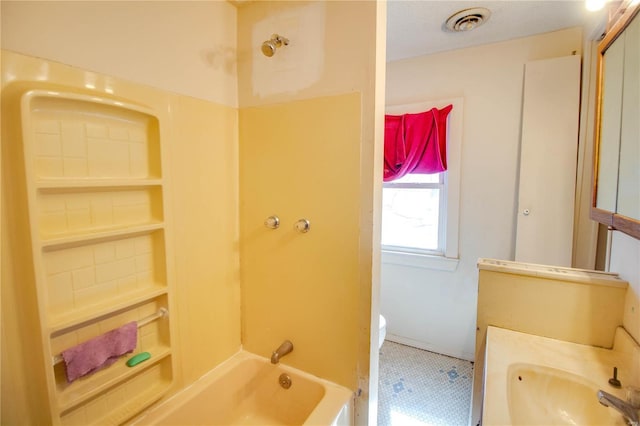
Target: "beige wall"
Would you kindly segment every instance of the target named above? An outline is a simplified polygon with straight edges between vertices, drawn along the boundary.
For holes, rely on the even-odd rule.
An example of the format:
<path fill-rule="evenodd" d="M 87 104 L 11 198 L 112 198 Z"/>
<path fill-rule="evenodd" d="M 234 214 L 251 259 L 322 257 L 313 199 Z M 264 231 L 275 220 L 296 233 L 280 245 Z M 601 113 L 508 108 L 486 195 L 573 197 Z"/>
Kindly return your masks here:
<path fill-rule="evenodd" d="M 619 273 L 622 278 L 626 279 L 629 283 L 623 313 L 623 325 L 628 332 L 632 335 L 637 342 L 640 342 L 640 240 L 635 239 L 619 231 L 613 231 L 610 236 L 612 240 L 611 244 L 609 269 L 613 272 Z"/>
<path fill-rule="evenodd" d="M 174 221 L 176 282 L 175 293 L 179 311 L 175 318 L 179 325 L 183 385 L 188 385 L 240 349 L 240 301 L 238 189 L 238 113 L 236 109 L 180 95 L 171 95 L 169 106 L 171 110 L 171 126 L 174 131 L 170 146 L 171 173 L 169 177 Z"/>
<path fill-rule="evenodd" d="M 292 340 L 295 349 L 283 362 L 353 389 L 357 388 L 357 368 L 359 351 L 358 301 L 359 204 L 352 201 L 359 199 L 359 155 L 361 100 L 357 93 L 267 106 L 243 108 L 240 115 L 241 197 L 241 237 L 243 345 L 248 351 L 268 357 L 285 339 Z M 305 235 L 295 231 L 294 223 L 301 218 L 307 218 L 312 226 Z M 281 227 L 272 231 L 262 224 L 272 214 L 279 215 Z M 287 125 L 271 125 L 279 120 Z M 326 202 L 330 192 L 331 202 Z"/>
<path fill-rule="evenodd" d="M 230 106 L 237 106 L 236 39 L 236 9 L 227 1 L 126 1 L 2 1 L 2 48 L 8 50 L 48 59 L 115 77 Z M 88 74 L 86 84 L 92 84 L 92 77 Z"/>
<path fill-rule="evenodd" d="M 381 309 L 387 320 L 388 332 L 417 342 L 436 351 L 472 360 L 474 355 L 476 305 L 477 301 L 477 258 L 514 259 L 518 175 L 524 64 L 529 61 L 570 55 L 574 51 L 581 54 L 582 32 L 579 27 L 556 32 L 392 62 L 387 65 L 387 105 L 406 104 L 428 99 L 464 98 L 461 168 L 459 236 L 459 264 L 454 272 L 384 264 L 382 271 Z"/>
<path fill-rule="evenodd" d="M 375 130 L 383 120 L 384 39 L 386 22 L 386 5 L 374 2 L 343 1 L 339 2 L 248 2 L 238 8 L 238 38 L 241 121 L 240 143 L 243 305 L 243 344 L 266 355 L 288 336 L 298 336 L 300 345 L 290 357 L 299 367 L 363 392 L 358 401 L 359 422 L 366 422 L 369 396 L 376 402 L 377 383 L 369 383 L 369 372 L 377 369 L 377 333 L 377 306 L 372 308 L 371 299 L 377 296 L 379 261 L 376 254 L 379 240 L 379 193 L 381 185 L 381 129 Z M 272 58 L 263 57 L 258 48 L 274 32 L 290 39 L 290 45 L 279 49 Z M 269 214 L 277 214 L 283 219 L 282 228 L 269 234 L 261 224 Z M 305 236 L 294 234 L 292 225 L 300 217 L 308 217 L 313 229 Z M 340 117 L 330 112 L 332 103 L 346 115 Z M 277 250 L 264 250 L 279 240 L 284 246 Z M 262 274 L 258 275 L 251 262 L 259 260 Z M 350 131 L 334 133 L 333 126 Z M 256 128 L 244 119 L 261 125 Z M 288 133 L 283 129 L 290 126 L 294 128 Z M 263 158 L 250 157 L 259 152 Z M 259 310 L 262 318 L 253 317 Z"/>
<path fill-rule="evenodd" d="M 170 314 L 176 328 L 177 388 L 185 386 L 237 350 L 242 342 L 265 357 L 294 328 L 298 346 L 290 359 L 306 369 L 363 392 L 358 402 L 367 409 L 370 349 L 377 344 L 377 327 L 370 343 L 371 303 L 377 289 L 377 254 L 379 203 L 383 98 L 378 76 L 384 73 L 384 51 L 376 53 L 377 46 L 384 44 L 385 6 L 374 2 L 249 2 L 239 7 L 237 38 L 239 67 L 236 71 L 236 9 L 229 2 L 2 2 L 2 45 L 5 49 L 68 64 L 76 68 L 26 57 L 28 66 L 3 71 L 4 85 L 14 77 L 28 81 L 60 81 L 85 93 L 122 97 L 158 108 L 171 130 L 167 189 L 171 199 L 169 215 L 173 228 L 171 263 L 175 272 L 175 311 Z M 310 216 L 312 233 L 302 236 L 311 249 L 281 257 L 296 315 L 261 334 L 260 320 L 281 302 L 279 291 L 261 293 L 260 284 L 279 284 L 260 277 L 245 286 L 247 305 L 263 296 L 254 313 L 244 312 L 245 330 L 240 330 L 239 218 L 251 219 L 243 227 L 243 239 L 248 239 L 247 228 L 263 229 L 264 212 L 239 205 L 239 184 L 243 203 L 266 202 L 265 210 L 279 195 L 278 187 L 270 187 L 261 193 L 253 190 L 275 178 L 271 164 L 258 161 L 242 169 L 243 180 L 237 178 L 244 160 L 238 147 L 249 152 L 270 147 L 260 142 L 276 140 L 283 154 L 280 160 L 297 161 L 311 185 L 312 207 L 299 210 L 288 207 L 277 213 L 287 220 L 287 235 L 293 234 L 291 218 Z M 10 394 L 3 392 L 3 421 L 32 419 L 34 423 L 47 423 L 39 417 L 47 398 L 36 391 L 41 372 L 19 356 L 30 347 L 16 333 L 35 320 L 32 314 L 26 320 L 14 309 L 7 318 L 3 310 L 3 350 L 8 342 L 17 344 L 13 353 L 3 352 L 3 389 L 19 389 Z M 287 74 L 281 67 L 286 50 L 280 51 L 267 63 L 252 62 L 261 42 L 277 30 L 292 40 L 287 66 L 295 69 Z M 25 263 L 3 256 L 3 289 L 18 289 L 17 274 L 4 266 Z M 343 186 L 331 167 L 303 167 L 318 160 L 329 161 L 336 158 L 347 184 Z M 273 255 L 250 242 L 242 248 L 250 260 Z M 281 140 L 282 123 L 280 113 L 290 116 L 286 123 L 307 122 L 307 128 L 296 127 Z M 294 203 L 300 193 L 283 193 L 285 201 Z M 331 115 L 327 122 L 315 121 L 316 113 Z M 316 137 L 313 146 L 302 144 L 311 132 Z M 238 145 L 238 129 L 251 136 Z M 3 214 L 3 235 L 11 227 Z M 338 350 L 332 345 L 336 337 L 345 347 Z M 35 296 L 21 291 L 21 296 L 33 302 Z M 331 256 L 337 248 L 344 256 L 340 259 Z M 335 197 L 342 199 L 340 208 L 335 212 Z M 282 242 L 283 253 L 295 247 Z M 277 276 L 280 268 L 266 271 Z M 253 276 L 243 264 L 243 273 Z M 367 422 L 365 411 L 359 422 Z"/>
<path fill-rule="evenodd" d="M 373 96 L 376 43 L 376 5 L 372 2 L 357 1 L 317 1 L 265 1 L 242 4 L 238 9 L 238 53 L 239 103 L 241 107 L 269 104 L 353 92 L 363 92 L 363 104 L 367 105 L 368 99 Z M 290 45 L 278 50 L 272 58 L 266 58 L 260 51 L 261 42 L 269 39 L 274 32 L 290 39 Z M 367 132 L 373 132 L 370 126 Z"/>
<path fill-rule="evenodd" d="M 2 424 L 49 424 L 44 351 L 40 336 L 34 274 L 31 259 L 21 154 L 18 107 L 20 93 L 27 88 L 52 88 L 114 98 L 121 101 L 140 104 L 155 112 L 167 137 L 160 142 L 167 153 L 163 171 L 166 181 L 164 197 L 168 202 L 165 213 L 167 256 L 170 285 L 171 346 L 174 363 L 174 391 L 185 387 L 240 349 L 240 299 L 239 294 L 237 109 L 151 88 L 56 63 L 2 51 L 3 121 L 14 124 L 3 127 L 2 232 L 3 236 L 2 279 L 2 343 L 3 353 L 2 378 Z M 89 77 L 97 89 L 87 89 L 85 83 Z"/>
<path fill-rule="evenodd" d="M 239 94 L 240 112 L 241 216 L 243 304 L 243 345 L 266 356 L 285 338 L 290 337 L 296 348 L 289 359 L 300 368 L 363 392 L 359 400 L 360 423 L 366 421 L 370 366 L 370 337 L 377 341 L 377 312 L 371 332 L 372 309 L 371 301 L 378 289 L 378 260 L 376 256 L 379 233 L 374 232 L 379 202 L 382 134 L 376 124 L 382 123 L 381 90 L 375 91 L 385 53 L 376 50 L 384 43 L 385 7 L 374 2 L 247 2 L 238 8 Z M 274 33 L 290 38 L 290 45 L 279 49 L 272 58 L 260 54 L 260 45 Z M 311 231 L 304 236 L 292 230 L 294 221 L 304 216 L 311 220 Z M 270 214 L 278 214 L 282 220 L 281 230 L 269 231 L 261 224 Z"/>
<path fill-rule="evenodd" d="M 519 263 L 502 262 L 505 266 L 484 265 L 481 260 L 479 267 L 477 318 L 477 329 L 472 408 L 470 424 L 479 424 L 481 412 L 487 326 L 493 326 L 580 344 L 611 348 L 616 328 L 622 323 L 623 309 L 627 292 L 627 284 L 624 280 L 597 273 L 581 273 L 554 267 L 548 273 L 545 267 L 533 267 L 523 273 Z M 579 276 L 575 280 L 570 278 L 572 274 Z"/>

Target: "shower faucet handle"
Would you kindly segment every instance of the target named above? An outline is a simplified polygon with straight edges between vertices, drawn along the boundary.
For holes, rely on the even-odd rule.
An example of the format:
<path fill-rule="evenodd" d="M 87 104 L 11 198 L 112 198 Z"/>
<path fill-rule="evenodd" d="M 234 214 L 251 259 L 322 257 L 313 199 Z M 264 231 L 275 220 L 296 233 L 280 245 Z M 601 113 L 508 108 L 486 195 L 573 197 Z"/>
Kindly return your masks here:
<path fill-rule="evenodd" d="M 265 220 L 264 225 L 268 228 L 272 229 L 276 229 L 279 227 L 280 223 L 279 217 L 275 215 L 271 215 L 273 216 L 270 216 Z"/>
<path fill-rule="evenodd" d="M 304 219 L 300 219 L 295 223 L 294 228 L 297 231 L 301 233 L 305 233 L 309 232 L 310 228 L 310 224 L 309 220 L 302 218 Z"/>

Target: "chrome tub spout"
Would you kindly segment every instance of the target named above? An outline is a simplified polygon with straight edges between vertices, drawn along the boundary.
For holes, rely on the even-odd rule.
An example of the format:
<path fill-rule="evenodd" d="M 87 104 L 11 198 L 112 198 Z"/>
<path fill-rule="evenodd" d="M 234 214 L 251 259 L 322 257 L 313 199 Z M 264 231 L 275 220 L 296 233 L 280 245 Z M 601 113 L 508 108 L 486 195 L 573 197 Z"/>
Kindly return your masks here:
<path fill-rule="evenodd" d="M 273 364 L 277 364 L 280 360 L 280 358 L 293 351 L 293 345 L 291 341 L 287 340 L 285 340 L 272 354 L 271 359 L 271 363 Z"/>

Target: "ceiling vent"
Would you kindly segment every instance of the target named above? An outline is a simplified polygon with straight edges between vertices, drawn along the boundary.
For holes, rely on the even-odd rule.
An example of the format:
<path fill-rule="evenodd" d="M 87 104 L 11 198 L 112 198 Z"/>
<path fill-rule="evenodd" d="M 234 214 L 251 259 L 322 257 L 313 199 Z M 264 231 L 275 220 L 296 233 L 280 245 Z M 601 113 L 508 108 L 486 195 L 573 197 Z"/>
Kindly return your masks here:
<path fill-rule="evenodd" d="M 492 13 L 487 8 L 471 8 L 463 10 L 457 12 L 447 19 L 445 25 L 448 30 L 454 32 L 459 32 L 470 31 L 478 27 L 487 21 Z"/>

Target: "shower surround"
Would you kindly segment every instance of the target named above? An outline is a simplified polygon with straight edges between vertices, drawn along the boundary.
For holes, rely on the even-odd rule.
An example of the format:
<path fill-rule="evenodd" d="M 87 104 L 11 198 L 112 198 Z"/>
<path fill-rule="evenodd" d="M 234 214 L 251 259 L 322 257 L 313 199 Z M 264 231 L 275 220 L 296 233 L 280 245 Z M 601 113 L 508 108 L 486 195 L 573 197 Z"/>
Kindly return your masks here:
<path fill-rule="evenodd" d="M 3 2 L 2 77 L 3 104 L 25 87 L 61 89 L 143 106 L 158 117 L 168 153 L 163 175 L 166 201 L 164 237 L 172 248 L 167 251 L 167 277 L 174 284 L 170 320 L 170 382 L 163 399 L 183 389 L 242 348 L 267 356 L 286 337 L 296 342 L 296 350 L 283 362 L 358 391 L 359 422 L 367 418 L 370 370 L 370 328 L 372 299 L 377 294 L 375 189 L 381 179 L 378 165 L 381 161 L 375 116 L 382 116 L 380 69 L 385 55 L 377 55 L 374 40 L 384 43 L 384 9 L 374 2 L 254 2 L 236 6 L 225 2 L 140 4 L 136 3 L 99 3 L 99 17 L 82 3 L 50 2 L 37 11 L 29 3 Z M 28 245 L 20 233 L 26 226 L 23 177 L 11 164 L 20 148 L 2 126 L 2 259 L 3 389 L 2 422 L 48 423 L 57 403 L 45 382 L 47 363 L 41 333 L 20 333 L 23 329 L 42 330 Z M 276 32 L 287 35 L 292 43 L 270 59 L 261 55 L 259 44 Z M 295 64 L 295 71 L 306 83 L 282 87 L 283 59 Z M 184 70 L 193 70 L 194 81 L 177 80 L 166 58 L 175 58 Z M 293 222 L 305 216 L 313 225 L 308 234 L 293 232 Z M 266 19 L 279 25 L 253 41 L 254 30 Z M 272 231 L 261 224 L 273 213 L 280 215 L 282 228 Z M 256 91 L 253 76 L 268 77 L 268 93 Z M 21 120 L 3 107 L 3 124 Z M 343 348 L 338 357 L 322 336 L 333 335 L 332 344 Z M 320 11 L 316 23 L 306 26 L 309 10 Z M 187 50 L 178 49 L 169 40 L 174 32 Z M 237 98 L 225 89 L 235 81 L 239 88 Z M 141 37 L 134 29 L 146 24 L 149 37 Z M 266 160 L 285 165 L 291 173 L 278 169 Z M 262 193 L 253 189 L 280 180 L 281 185 L 265 186 Z M 100 418 L 87 410 L 87 424 Z M 327 215 L 337 202 L 341 214 Z M 75 20 L 87 23 L 80 35 Z M 270 64 L 254 62 L 254 52 Z M 112 22 L 124 23 L 116 32 Z M 317 58 L 304 57 L 310 50 Z"/>

